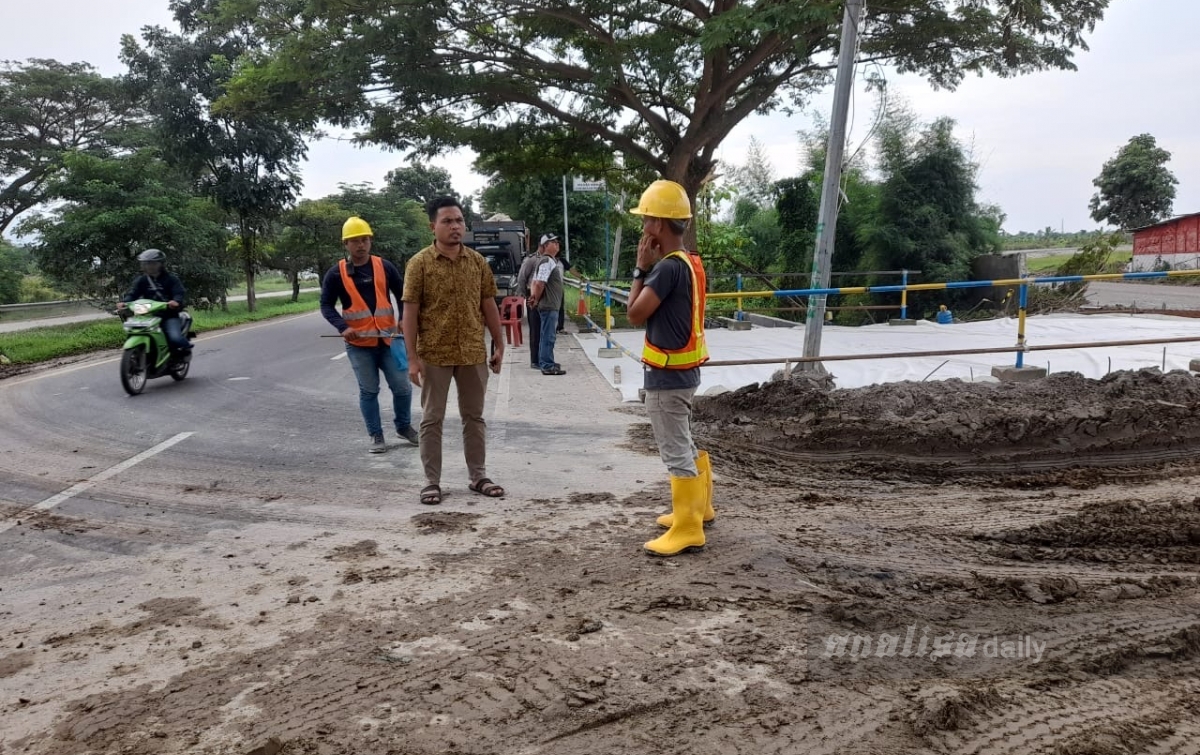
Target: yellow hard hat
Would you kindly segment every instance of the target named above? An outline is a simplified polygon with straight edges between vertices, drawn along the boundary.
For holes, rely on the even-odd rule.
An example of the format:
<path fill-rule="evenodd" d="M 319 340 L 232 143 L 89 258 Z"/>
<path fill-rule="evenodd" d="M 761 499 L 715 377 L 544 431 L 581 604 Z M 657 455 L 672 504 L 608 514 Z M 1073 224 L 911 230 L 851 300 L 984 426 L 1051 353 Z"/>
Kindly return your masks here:
<path fill-rule="evenodd" d="M 691 206 L 685 188 L 676 182 L 665 180 L 657 180 L 650 185 L 641 196 L 638 206 L 629 211 L 633 214 L 668 219 L 688 219 L 692 218 Z"/>
<path fill-rule="evenodd" d="M 373 237 L 373 233 L 368 223 L 355 215 L 345 221 L 342 232 L 342 241 L 364 236 Z"/>

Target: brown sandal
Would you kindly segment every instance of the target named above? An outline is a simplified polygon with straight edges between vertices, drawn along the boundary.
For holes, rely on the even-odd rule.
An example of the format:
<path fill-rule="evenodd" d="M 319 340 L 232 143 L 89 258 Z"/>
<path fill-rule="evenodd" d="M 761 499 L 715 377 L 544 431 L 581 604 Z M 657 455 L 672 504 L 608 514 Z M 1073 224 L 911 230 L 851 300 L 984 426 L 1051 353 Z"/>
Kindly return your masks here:
<path fill-rule="evenodd" d="M 498 498 L 502 497 L 506 494 L 504 489 L 488 478 L 483 478 L 469 485 L 470 490 L 484 496 L 492 498 Z"/>
<path fill-rule="evenodd" d="M 439 505 L 442 501 L 442 494 L 439 485 L 428 485 L 420 491 L 420 503 L 424 505 Z"/>

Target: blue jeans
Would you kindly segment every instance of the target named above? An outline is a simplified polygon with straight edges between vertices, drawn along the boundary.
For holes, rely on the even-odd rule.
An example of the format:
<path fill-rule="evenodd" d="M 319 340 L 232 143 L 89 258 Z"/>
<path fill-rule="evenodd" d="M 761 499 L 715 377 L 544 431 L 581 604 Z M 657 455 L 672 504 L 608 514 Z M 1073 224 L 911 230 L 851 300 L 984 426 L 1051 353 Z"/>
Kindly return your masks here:
<path fill-rule="evenodd" d="M 172 351 L 186 351 L 192 348 L 183 330 L 183 323 L 179 317 L 162 318 L 161 327 Z"/>
<path fill-rule="evenodd" d="M 540 336 L 538 350 L 539 364 L 542 370 L 554 369 L 557 365 L 554 359 L 554 351 L 556 340 L 557 313 L 553 311 L 539 311 L 540 319 Z"/>
<path fill-rule="evenodd" d="M 382 371 L 393 396 L 394 420 L 398 432 L 411 426 L 411 402 L 412 388 L 408 375 L 401 371 L 389 346 L 382 343 L 374 347 L 362 347 L 346 344 L 348 359 L 354 371 L 359 387 L 359 405 L 369 435 L 374 436 L 383 433 L 380 407 L 378 396 L 380 389 L 379 373 Z"/>

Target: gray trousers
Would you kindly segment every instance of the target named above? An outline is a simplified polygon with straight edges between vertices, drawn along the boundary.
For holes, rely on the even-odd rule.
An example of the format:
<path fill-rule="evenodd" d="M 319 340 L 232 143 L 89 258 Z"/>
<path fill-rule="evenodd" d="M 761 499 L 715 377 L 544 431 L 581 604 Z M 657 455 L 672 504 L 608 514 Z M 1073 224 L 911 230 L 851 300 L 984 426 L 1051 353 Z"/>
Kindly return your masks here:
<path fill-rule="evenodd" d="M 662 460 L 673 477 L 695 477 L 698 473 L 696 462 L 697 451 L 691 433 L 691 411 L 696 388 L 664 390 L 646 390 L 645 405 Z"/>

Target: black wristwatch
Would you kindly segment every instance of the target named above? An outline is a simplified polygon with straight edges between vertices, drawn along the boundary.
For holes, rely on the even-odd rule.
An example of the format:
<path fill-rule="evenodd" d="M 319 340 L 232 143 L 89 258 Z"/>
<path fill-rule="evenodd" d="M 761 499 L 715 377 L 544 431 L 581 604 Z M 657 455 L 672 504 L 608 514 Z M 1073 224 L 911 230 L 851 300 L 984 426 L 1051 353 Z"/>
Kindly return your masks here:
<path fill-rule="evenodd" d="M 639 267 L 635 267 L 632 272 L 632 276 L 634 280 L 640 280 L 645 277 L 646 271 Z"/>

